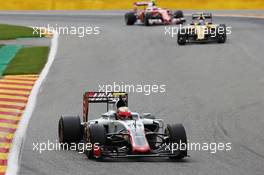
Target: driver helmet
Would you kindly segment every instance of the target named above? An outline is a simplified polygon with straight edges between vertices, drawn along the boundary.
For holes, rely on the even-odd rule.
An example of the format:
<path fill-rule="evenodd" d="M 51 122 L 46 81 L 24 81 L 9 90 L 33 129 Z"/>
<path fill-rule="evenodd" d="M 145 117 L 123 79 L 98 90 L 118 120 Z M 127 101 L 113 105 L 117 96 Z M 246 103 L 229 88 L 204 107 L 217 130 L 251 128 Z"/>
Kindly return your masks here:
<path fill-rule="evenodd" d="M 118 107 L 117 114 L 117 119 L 123 120 L 127 119 L 131 119 L 132 117 L 131 111 L 130 111 L 128 107 L 120 107 L 119 109 Z"/>
<path fill-rule="evenodd" d="M 199 22 L 200 25 L 205 25 L 205 21 L 202 19 L 200 19 Z"/>
<path fill-rule="evenodd" d="M 156 4 L 155 0 L 151 0 L 148 4 L 148 7 L 152 7 L 156 6 Z"/>

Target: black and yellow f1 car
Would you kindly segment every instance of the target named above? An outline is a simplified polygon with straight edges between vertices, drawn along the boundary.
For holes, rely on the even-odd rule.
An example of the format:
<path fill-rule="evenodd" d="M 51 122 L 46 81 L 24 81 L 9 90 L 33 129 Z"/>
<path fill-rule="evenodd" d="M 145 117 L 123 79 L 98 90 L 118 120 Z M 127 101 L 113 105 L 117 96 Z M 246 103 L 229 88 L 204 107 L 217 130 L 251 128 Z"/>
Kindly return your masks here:
<path fill-rule="evenodd" d="M 220 43 L 225 43 L 226 41 L 226 28 L 225 24 L 213 24 L 212 19 L 212 14 L 210 13 L 196 13 L 192 15 L 192 23 L 183 27 L 178 31 L 177 40 L 178 44 L 180 45 L 184 45 L 188 42 L 207 42 L 214 41 Z"/>

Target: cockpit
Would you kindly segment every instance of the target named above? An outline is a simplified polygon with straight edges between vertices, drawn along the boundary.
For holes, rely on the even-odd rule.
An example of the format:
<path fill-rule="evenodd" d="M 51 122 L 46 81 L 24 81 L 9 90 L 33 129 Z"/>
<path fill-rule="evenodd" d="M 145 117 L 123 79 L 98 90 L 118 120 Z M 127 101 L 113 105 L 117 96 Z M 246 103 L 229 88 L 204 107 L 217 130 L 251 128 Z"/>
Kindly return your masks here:
<path fill-rule="evenodd" d="M 117 115 L 116 111 L 112 110 L 110 111 L 109 111 L 101 115 L 101 117 L 105 118 L 109 118 L 111 120 L 117 120 Z M 138 120 L 140 118 L 138 113 L 134 112 L 131 112 L 131 118 L 129 119 L 126 120 Z"/>

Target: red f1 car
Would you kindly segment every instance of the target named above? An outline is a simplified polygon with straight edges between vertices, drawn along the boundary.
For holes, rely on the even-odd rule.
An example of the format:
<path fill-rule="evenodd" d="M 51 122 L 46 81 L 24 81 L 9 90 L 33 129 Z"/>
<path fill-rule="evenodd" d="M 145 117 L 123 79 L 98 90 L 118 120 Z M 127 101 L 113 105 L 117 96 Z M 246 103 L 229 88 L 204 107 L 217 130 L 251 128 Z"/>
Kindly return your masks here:
<path fill-rule="evenodd" d="M 140 115 L 135 112 L 131 112 L 128 108 L 128 94 L 121 92 L 85 92 L 83 100 L 83 119 L 82 123 L 78 116 L 62 116 L 59 121 L 59 142 L 65 144 L 78 143 L 93 144 L 92 149 L 87 149 L 85 152 L 89 159 L 95 159 L 108 157 L 115 158 L 138 157 L 168 157 L 172 159 L 181 159 L 187 156 L 187 140 L 185 130 L 182 124 L 169 124 L 165 127 L 162 119 L 157 119 L 149 113 L 144 113 Z M 107 112 L 102 114 L 100 117 L 94 117 L 96 119 L 88 120 L 89 103 L 107 103 Z M 184 143 L 186 146 L 181 147 Z M 114 109 L 110 109 L 111 106 Z"/>
<path fill-rule="evenodd" d="M 138 20 L 140 21 L 147 26 L 154 24 L 181 24 L 185 22 L 186 21 L 185 19 L 182 11 L 175 11 L 174 13 L 170 10 L 157 7 L 154 1 L 149 1 L 151 2 L 135 2 L 134 5 L 134 9 L 131 11 L 126 13 L 125 16 L 125 21 L 127 25 L 134 25 Z"/>

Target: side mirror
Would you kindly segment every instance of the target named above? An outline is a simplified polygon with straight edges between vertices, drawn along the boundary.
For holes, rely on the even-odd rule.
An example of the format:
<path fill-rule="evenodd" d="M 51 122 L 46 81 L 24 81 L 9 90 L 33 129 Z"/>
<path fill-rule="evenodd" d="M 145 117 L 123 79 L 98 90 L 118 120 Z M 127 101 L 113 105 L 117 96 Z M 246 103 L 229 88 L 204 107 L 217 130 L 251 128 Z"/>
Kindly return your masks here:
<path fill-rule="evenodd" d="M 155 116 L 150 113 L 143 113 L 141 116 L 141 118 L 151 119 L 155 119 Z"/>

